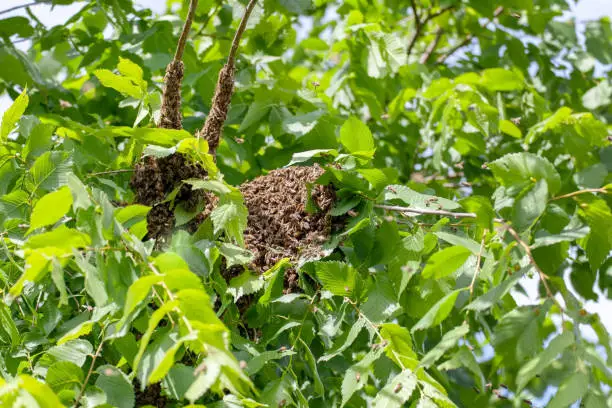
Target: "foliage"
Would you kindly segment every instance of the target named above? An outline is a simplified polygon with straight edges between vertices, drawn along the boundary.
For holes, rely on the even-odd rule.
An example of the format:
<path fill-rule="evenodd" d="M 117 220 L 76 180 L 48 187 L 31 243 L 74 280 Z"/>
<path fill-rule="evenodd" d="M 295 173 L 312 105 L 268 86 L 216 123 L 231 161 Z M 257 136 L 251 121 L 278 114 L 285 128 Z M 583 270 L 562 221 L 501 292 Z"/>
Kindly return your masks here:
<path fill-rule="evenodd" d="M 579 400 L 586 407 L 612 406 L 612 344 L 599 316 L 585 311 L 584 302 L 610 296 L 612 238 L 610 133 L 612 78 L 603 65 L 612 63 L 612 26 L 609 19 L 587 22 L 581 43 L 575 21 L 562 18 L 567 0 L 388 0 L 261 0 L 251 15 L 237 59 L 236 89 L 215 164 L 205 143 L 193 136 L 208 114 L 219 71 L 226 61 L 244 3 L 200 0 L 184 55 L 183 130 L 156 129 L 165 67 L 172 60 L 187 11 L 187 3 L 168 0 L 169 13 L 159 17 L 127 0 L 90 1 L 64 24 L 45 28 L 32 13 L 0 19 L 0 90 L 15 99 L 0 127 L 0 291 L 0 400 L 3 406 L 54 407 L 129 407 L 146 404 L 148 394 L 170 406 L 241 406 L 452 407 L 544 405 L 552 389 L 551 407 L 566 407 Z M 261 276 L 247 271 L 227 282 L 221 268 L 248 265 L 251 258 L 242 241 L 248 215 L 237 185 L 286 164 L 304 165 L 316 162 L 326 169 L 319 183 L 332 183 L 338 197 L 331 214 L 345 221 L 345 227 L 330 238 L 320 259 L 283 260 Z M 207 168 L 209 178 L 185 182 L 219 196 L 219 205 L 193 235 L 179 226 L 162 249 L 146 238 L 148 207 L 135 203 L 129 183 L 132 168 L 143 154 L 159 157 L 180 151 Z M 300 292 L 283 292 L 283 273 L 297 268 Z M 535 283 L 539 296 L 530 304 L 517 304 L 514 294 Z M 176 207 L 182 225 L 197 215 Z M 39 1 L 56 5 L 71 4 L 72 0 Z"/>

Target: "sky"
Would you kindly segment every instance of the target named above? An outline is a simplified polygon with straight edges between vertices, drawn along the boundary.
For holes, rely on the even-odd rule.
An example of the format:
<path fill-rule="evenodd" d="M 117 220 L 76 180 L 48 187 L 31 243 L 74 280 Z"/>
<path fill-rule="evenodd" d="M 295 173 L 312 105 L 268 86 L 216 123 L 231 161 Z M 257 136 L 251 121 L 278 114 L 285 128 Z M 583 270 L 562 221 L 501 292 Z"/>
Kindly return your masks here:
<path fill-rule="evenodd" d="M 597 19 L 603 16 L 612 17 L 612 0 L 581 0 L 574 4 L 571 11 L 567 13 L 567 17 L 574 16 L 579 24 L 589 20 Z M 31 8 L 32 12 L 46 25 L 51 26 L 63 23 L 84 5 L 84 1 L 67 6 L 56 6 L 52 9 L 50 5 L 40 4 Z M 607 330 L 612 333 L 612 302 L 601 295 L 599 302 L 589 301 L 585 302 L 585 309 L 591 313 L 598 313 Z M 534 304 L 539 303 L 537 289 L 538 282 L 536 278 L 525 278 L 521 283 L 527 292 L 527 296 L 515 293 L 513 295 L 519 304 Z M 146 7 L 157 13 L 162 13 L 165 9 L 166 0 L 141 0 L 136 3 Z M 0 5 L 0 11 L 31 2 L 31 0 L 1 0 Z M 11 103 L 10 97 L 0 94 L 0 117 Z M 2 19 L 15 15 L 25 15 L 24 9 L 1 15 Z M 586 329 L 585 335 L 594 340 L 595 333 Z"/>

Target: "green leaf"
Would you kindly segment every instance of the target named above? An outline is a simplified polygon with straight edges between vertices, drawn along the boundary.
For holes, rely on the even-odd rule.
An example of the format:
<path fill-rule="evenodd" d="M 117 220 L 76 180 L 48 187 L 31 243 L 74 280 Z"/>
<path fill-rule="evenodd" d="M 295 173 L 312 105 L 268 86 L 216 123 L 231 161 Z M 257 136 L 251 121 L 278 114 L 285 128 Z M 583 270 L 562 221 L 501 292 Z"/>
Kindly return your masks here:
<path fill-rule="evenodd" d="M 493 221 L 495 217 L 495 213 L 490 199 L 486 197 L 473 195 L 464 198 L 459 201 L 460 205 L 468 212 L 476 213 L 476 222 L 483 228 L 493 231 Z"/>
<path fill-rule="evenodd" d="M 9 307 L 5 303 L 0 303 L 0 330 L 7 336 L 5 337 L 4 335 L 0 336 L 0 341 L 6 344 L 9 344 L 13 347 L 17 346 L 20 342 L 19 332 L 11 315 Z"/>
<path fill-rule="evenodd" d="M 444 335 L 440 341 L 435 347 L 428 351 L 426 355 L 421 359 L 420 363 L 423 367 L 427 368 L 434 364 L 439 359 L 449 350 L 453 348 L 461 338 L 465 336 L 470 332 L 469 324 L 465 323 L 460 326 L 456 327 L 450 331 L 444 334 Z"/>
<path fill-rule="evenodd" d="M 375 146 L 373 137 L 369 128 L 357 118 L 352 116 L 345 121 L 340 130 L 340 141 L 350 153 L 358 154 L 363 156 L 370 157 L 374 156 Z"/>
<path fill-rule="evenodd" d="M 356 270 L 346 263 L 333 261 L 326 262 L 313 262 L 317 279 L 322 283 L 324 290 L 326 290 L 337 296 L 342 296 L 353 297 L 357 284 L 358 276 Z"/>
<path fill-rule="evenodd" d="M 385 348 L 386 355 L 400 367 L 412 369 L 416 367 L 418 358 L 413 348 L 411 334 L 406 328 L 393 323 L 386 323 L 381 325 L 380 332 L 380 336 L 388 342 L 388 344 Z"/>
<path fill-rule="evenodd" d="M 599 84 L 585 92 L 582 98 L 582 102 L 585 108 L 591 110 L 595 110 L 601 107 L 610 105 L 612 102 L 612 86 L 608 80 L 602 80 Z"/>
<path fill-rule="evenodd" d="M 143 91 L 140 86 L 136 85 L 133 79 L 115 74 L 109 70 L 105 69 L 99 69 L 94 71 L 94 74 L 103 86 L 112 88 L 121 93 L 136 99 L 141 99 L 143 96 Z"/>
<path fill-rule="evenodd" d="M 69 361 L 60 361 L 53 364 L 48 368 L 45 380 L 46 382 L 56 393 L 64 389 L 73 389 L 76 387 L 80 387 L 84 380 L 84 375 L 80 367 Z"/>
<path fill-rule="evenodd" d="M 461 236 L 457 234 L 452 234 L 447 232 L 441 231 L 435 231 L 434 234 L 439 238 L 451 244 L 460 246 L 470 250 L 472 254 L 477 255 L 481 255 L 484 259 L 492 255 L 483 248 L 481 251 L 481 244 L 467 237 Z"/>
<path fill-rule="evenodd" d="M 128 290 L 124 308 L 124 316 L 119 325 L 120 328 L 128 317 L 134 310 L 137 306 L 141 304 L 148 295 L 153 285 L 162 281 L 164 276 L 158 275 L 148 275 L 140 278 L 130 285 Z"/>
<path fill-rule="evenodd" d="M 510 290 L 526 272 L 532 266 L 527 266 L 526 268 L 514 273 L 492 289 L 477 298 L 465 307 L 469 310 L 481 311 L 491 307 L 510 291 Z"/>
<path fill-rule="evenodd" d="M 547 406 L 550 408 L 564 408 L 569 406 L 584 396 L 589 389 L 589 376 L 582 372 L 576 372 L 561 383 L 557 392 Z"/>
<path fill-rule="evenodd" d="M 68 152 L 54 151 L 48 151 L 38 157 L 32 166 L 29 171 L 29 177 L 26 178 L 26 185 L 30 191 L 38 191 L 39 188 L 47 191 L 51 191 L 68 184 L 72 163 L 70 156 Z"/>
<path fill-rule="evenodd" d="M 525 85 L 525 82 L 522 76 L 512 71 L 509 71 L 502 68 L 494 68 L 490 69 L 487 69 L 482 72 L 481 84 L 489 90 L 492 91 L 517 91 L 523 89 Z"/>
<path fill-rule="evenodd" d="M 350 328 L 350 329 L 344 338 L 340 338 L 340 340 L 333 349 L 318 359 L 319 362 L 324 361 L 328 361 L 340 354 L 351 346 L 356 339 L 359 334 L 366 324 L 365 319 L 359 318 Z"/>
<path fill-rule="evenodd" d="M 72 193 L 68 187 L 63 187 L 58 190 L 47 194 L 40 199 L 35 205 L 31 215 L 29 232 L 42 227 L 52 225 L 59 221 L 71 208 L 73 201 Z"/>
<path fill-rule="evenodd" d="M 521 131 L 513 122 L 509 120 L 503 119 L 504 120 L 500 120 L 499 127 L 500 131 L 508 135 L 518 139 L 522 139 L 522 135 L 523 136 Z"/>
<path fill-rule="evenodd" d="M 545 179 L 540 179 L 532 186 L 527 187 L 525 192 L 523 192 L 518 196 L 513 208 L 512 222 L 515 227 L 520 231 L 533 227 L 533 225 L 545 211 L 547 205 L 548 195 L 548 187 Z"/>
<path fill-rule="evenodd" d="M 24 88 L 21 94 L 17 97 L 13 103 L 4 113 L 0 130 L 0 143 L 5 142 L 9 134 L 14 128 L 18 121 L 24 113 L 28 105 L 29 101 L 27 93 L 27 88 Z"/>
<path fill-rule="evenodd" d="M 230 280 L 229 285 L 227 291 L 234 299 L 236 301 L 243 296 L 248 295 L 255 293 L 259 291 L 264 287 L 265 283 L 261 276 L 256 275 L 249 271 L 245 271 L 240 275 Z"/>
<path fill-rule="evenodd" d="M 384 198 L 386 201 L 391 200 L 400 200 L 412 207 L 422 209 L 429 209 L 438 210 L 436 209 L 452 210 L 460 208 L 460 205 L 456 202 L 440 197 L 419 193 L 405 186 L 399 185 L 389 185 L 385 190 Z"/>
<path fill-rule="evenodd" d="M 99 375 L 96 381 L 95 385 L 105 393 L 106 397 L 106 403 L 117 408 L 133 408 L 135 403 L 135 398 L 134 391 L 130 382 L 122 371 L 111 365 L 102 365 L 96 370 Z"/>
<path fill-rule="evenodd" d="M 342 398 L 342 406 L 344 406 L 355 392 L 363 388 L 367 383 L 369 377 L 372 373 L 371 365 L 375 363 L 382 355 L 384 350 L 381 346 L 371 350 L 366 355 L 366 356 L 347 370 L 344 376 L 341 388 Z"/>
<path fill-rule="evenodd" d="M 612 213 L 604 200 L 598 198 L 588 200 L 580 205 L 579 213 L 587 222 L 590 228 L 590 233 L 586 239 L 585 247 L 588 259 L 592 269 L 596 271 L 608 257 L 612 247 Z"/>
<path fill-rule="evenodd" d="M 472 252 L 467 248 L 460 246 L 452 246 L 435 253 L 429 258 L 425 267 L 421 274 L 423 278 L 428 279 L 432 278 L 436 279 L 440 279 L 450 275 L 457 270 L 460 266 L 464 264 Z"/>
<path fill-rule="evenodd" d="M 220 253 L 226 258 L 227 262 L 227 267 L 229 268 L 235 265 L 245 265 L 249 263 L 253 258 L 253 254 L 248 250 L 232 244 L 226 243 L 222 243 L 219 247 Z"/>
<path fill-rule="evenodd" d="M 143 83 L 143 71 L 141 67 L 135 63 L 128 59 L 123 58 L 119 57 L 118 69 L 120 73 L 126 77 L 130 78 L 137 83 Z"/>
<path fill-rule="evenodd" d="M 555 167 L 546 159 L 542 157 L 531 153 L 524 152 L 522 153 L 514 153 L 508 154 L 497 160 L 488 164 L 495 177 L 503 186 L 515 188 L 519 191 L 528 185 L 542 179 L 546 180 L 550 194 L 554 194 L 561 188 L 561 179 Z"/>
<path fill-rule="evenodd" d="M 243 245 L 243 232 L 247 224 L 248 211 L 242 203 L 235 201 L 230 201 L 216 207 L 211 213 L 210 216 L 214 226 L 214 230 L 217 235 L 223 229 L 229 237 L 235 239 L 239 245 Z"/>
<path fill-rule="evenodd" d="M 87 340 L 80 339 L 76 340 L 71 340 L 48 349 L 45 354 L 52 357 L 58 361 L 67 361 L 73 363 L 79 367 L 83 367 L 87 359 L 93 352 L 93 346 Z"/>
<path fill-rule="evenodd" d="M 409 370 L 404 370 L 393 378 L 376 396 L 372 404 L 373 407 L 378 408 L 401 408 L 409 400 L 417 385 L 417 378 L 415 374 Z"/>
<path fill-rule="evenodd" d="M 458 289 L 449 293 L 441 299 L 413 326 L 411 330 L 412 333 L 438 325 L 448 317 L 454 306 L 457 298 L 462 289 Z"/>
<path fill-rule="evenodd" d="M 575 342 L 573 332 L 564 331 L 553 339 L 545 350 L 522 366 L 517 375 L 517 392 L 523 389 L 528 384 L 531 379 L 540 374 L 553 362 L 558 359 L 558 355 Z"/>

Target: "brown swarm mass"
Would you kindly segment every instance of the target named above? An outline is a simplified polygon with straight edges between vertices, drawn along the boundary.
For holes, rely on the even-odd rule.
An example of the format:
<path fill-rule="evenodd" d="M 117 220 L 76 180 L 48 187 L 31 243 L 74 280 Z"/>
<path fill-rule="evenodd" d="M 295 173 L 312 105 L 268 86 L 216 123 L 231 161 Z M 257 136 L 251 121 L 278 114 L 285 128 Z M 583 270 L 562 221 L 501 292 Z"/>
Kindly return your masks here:
<path fill-rule="evenodd" d="M 170 235 L 174 226 L 174 215 L 169 202 L 162 203 L 173 190 L 181 184 L 183 180 L 194 178 L 204 178 L 207 173 L 200 165 L 192 163 L 181 154 L 176 153 L 169 156 L 160 158 L 146 157 L 136 165 L 130 184 L 135 193 L 137 203 L 153 207 L 147 216 L 148 232 L 148 237 L 154 239 L 164 238 Z M 189 185 L 182 185 L 175 199 L 175 203 L 180 203 L 188 210 L 193 210 L 202 202 L 206 201 L 206 193 L 202 190 L 192 190 Z"/>
<path fill-rule="evenodd" d="M 182 129 L 181 100 L 181 86 L 184 73 L 184 66 L 182 61 L 173 60 L 167 67 L 164 79 L 164 87 L 160 112 L 159 128 L 174 129 Z"/>
<path fill-rule="evenodd" d="M 226 64 L 220 71 L 214 96 L 212 101 L 211 108 L 201 133 L 206 139 L 209 145 L 210 153 L 214 156 L 216 150 L 219 144 L 222 131 L 228 112 L 233 92 L 235 69 L 233 64 Z"/>
<path fill-rule="evenodd" d="M 312 185 L 311 198 L 318 208 L 319 212 L 311 213 L 306 211 L 308 192 L 307 184 L 313 183 L 325 172 L 319 165 L 310 167 L 291 167 L 275 170 L 240 186 L 249 213 L 247 227 L 245 231 L 245 246 L 255 255 L 250 267 L 261 273 L 270 268 L 282 258 L 288 257 L 294 262 L 300 257 L 316 256 L 320 250 L 320 245 L 329 238 L 331 226 L 331 217 L 329 213 L 335 198 L 334 189 L 330 186 Z M 296 277 L 289 272 L 286 276 L 286 287 L 297 285 Z"/>

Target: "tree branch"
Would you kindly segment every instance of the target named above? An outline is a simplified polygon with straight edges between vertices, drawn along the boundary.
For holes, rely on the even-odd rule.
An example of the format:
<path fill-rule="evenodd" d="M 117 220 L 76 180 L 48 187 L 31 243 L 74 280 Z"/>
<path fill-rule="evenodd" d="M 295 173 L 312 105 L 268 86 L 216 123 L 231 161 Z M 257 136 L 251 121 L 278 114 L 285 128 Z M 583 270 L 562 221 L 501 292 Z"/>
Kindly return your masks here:
<path fill-rule="evenodd" d="M 437 63 L 441 64 L 445 62 L 446 60 L 460 49 L 470 44 L 475 35 L 470 33 L 466 37 L 466 38 L 459 43 L 437 59 Z M 504 7 L 501 6 L 496 9 L 492 18 L 487 19 L 484 23 L 479 26 L 483 28 L 490 24 L 494 18 L 496 18 L 504 12 Z"/>
<path fill-rule="evenodd" d="M 407 51 L 407 55 L 410 56 L 415 45 L 418 39 L 421 34 L 423 29 L 427 24 L 429 22 L 439 16 L 453 9 L 454 6 L 445 7 L 434 13 L 428 12 L 425 18 L 421 21 L 417 14 L 416 5 L 414 1 L 411 2 L 415 16 L 415 31 L 413 35 L 410 40 Z"/>
<path fill-rule="evenodd" d="M 191 28 L 195 14 L 197 8 L 198 0 L 190 0 L 188 12 L 178 43 L 174 58 L 174 61 L 178 61 L 182 60 L 183 55 L 185 46 L 189 32 Z"/>
<path fill-rule="evenodd" d="M 241 38 L 245 30 L 249 18 L 258 0 L 251 0 L 246 7 L 242 18 L 233 40 L 227 62 L 220 71 L 212 104 L 209 114 L 202 129 L 197 135 L 197 137 L 203 136 L 208 141 L 210 154 L 214 156 L 219 143 L 223 128 L 227 115 L 233 92 L 235 69 L 235 61 Z"/>
<path fill-rule="evenodd" d="M 424 54 L 421 56 L 420 61 L 421 64 L 426 64 L 433 53 L 437 47 L 441 38 L 442 38 L 443 30 L 442 28 L 438 28 L 438 30 L 437 30 L 434 38 L 427 48 Z"/>
<path fill-rule="evenodd" d="M 249 4 L 247 5 L 243 16 L 239 26 L 235 34 L 229 56 L 227 64 L 234 65 L 235 61 L 235 57 L 243 34 L 246 28 L 247 23 L 250 16 L 258 0 L 250 0 Z"/>

